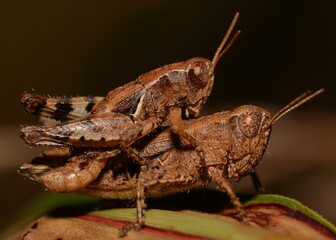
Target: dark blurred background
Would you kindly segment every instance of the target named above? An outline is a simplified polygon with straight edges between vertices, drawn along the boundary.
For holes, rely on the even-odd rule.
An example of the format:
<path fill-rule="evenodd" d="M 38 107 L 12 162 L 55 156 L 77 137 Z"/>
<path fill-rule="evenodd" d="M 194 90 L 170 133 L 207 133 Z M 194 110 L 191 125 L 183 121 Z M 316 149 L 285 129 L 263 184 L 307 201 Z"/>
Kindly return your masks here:
<path fill-rule="evenodd" d="M 25 91 L 34 91 L 41 94 L 74 96 L 81 95 L 105 95 L 109 90 L 135 79 L 141 74 L 163 65 L 197 56 L 203 56 L 211 59 L 236 11 L 241 13 L 237 29 L 241 29 L 242 33 L 228 54 L 222 59 L 217 68 L 213 93 L 205 108 L 205 113 L 228 109 L 244 104 L 254 104 L 262 106 L 274 113 L 295 97 L 309 89 L 327 88 L 325 93 L 279 121 L 274 128 L 267 154 L 258 169 L 261 178 L 269 192 L 291 196 L 313 208 L 336 223 L 335 199 L 336 171 L 335 154 L 336 119 L 335 102 L 336 60 L 336 1 L 269 1 L 265 0 L 163 1 L 152 0 L 132 1 L 15 1 L 2 0 L 0 4 L 0 77 L 1 81 L 0 94 L 1 109 L 0 128 L 0 188 L 2 192 L 0 202 L 1 221 L 8 219 L 25 203 L 44 190 L 38 185 L 18 175 L 16 169 L 42 150 L 27 148 L 19 137 L 19 124 L 35 123 L 36 119 L 25 114 L 20 104 L 21 94 Z M 253 188 L 248 178 L 237 188 L 240 193 L 253 193 Z"/>

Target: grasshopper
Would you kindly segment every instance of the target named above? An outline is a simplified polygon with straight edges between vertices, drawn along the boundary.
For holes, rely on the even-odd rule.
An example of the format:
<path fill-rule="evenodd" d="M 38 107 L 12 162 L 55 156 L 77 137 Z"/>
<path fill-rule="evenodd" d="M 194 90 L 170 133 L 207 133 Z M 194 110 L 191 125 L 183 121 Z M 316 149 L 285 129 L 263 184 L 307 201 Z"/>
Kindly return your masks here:
<path fill-rule="evenodd" d="M 63 122 L 73 119 L 83 118 L 88 116 L 92 108 L 95 104 L 104 98 L 96 96 L 82 97 L 63 98 L 57 97 L 48 97 L 36 94 L 24 93 L 22 97 L 21 101 L 25 108 L 25 111 L 31 113 L 39 115 L 44 118 L 51 118 Z M 169 137 L 160 138 L 161 134 L 156 138 L 155 145 L 155 150 L 160 152 L 154 154 L 161 153 L 173 147 L 173 143 Z M 257 192 L 262 193 L 264 189 L 255 171 L 250 174 Z M 81 179 L 81 183 L 75 187 L 73 185 L 62 190 L 66 192 L 71 191 L 75 191 L 76 189 L 83 188 L 89 182 L 88 179 Z M 51 181 L 45 180 L 44 184 L 49 190 L 61 191 L 55 180 Z M 100 165 L 100 168 L 97 168 L 89 174 L 85 175 L 91 180 L 98 176 L 99 172 L 96 170 L 104 167 L 104 165 Z M 70 158 L 69 162 L 75 163 L 76 162 L 84 162 L 87 156 L 73 156 L 76 161 Z M 67 175 L 65 183 L 76 181 L 79 179 L 73 180 Z M 140 158 L 151 157 L 151 154 L 140 154 Z M 145 146 L 149 142 L 144 139 L 144 144 L 136 144 L 139 145 Z M 66 149 L 62 151 L 69 156 L 69 151 Z M 110 157 L 115 154 L 120 153 L 117 151 L 111 153 Z M 101 160 L 99 164 L 105 164 L 106 162 Z M 146 151 L 153 151 L 148 146 Z M 56 156 L 62 155 L 58 150 Z M 89 171 L 92 168 L 87 167 Z M 62 181 L 62 177 L 60 177 L 59 180 Z M 64 173 L 60 176 L 64 177 Z M 46 154 L 50 157 L 47 151 Z M 76 178 L 75 175 L 70 175 Z M 53 186 L 57 188 L 55 190 Z"/>
<path fill-rule="evenodd" d="M 195 139 L 185 131 L 181 118 L 197 117 L 211 92 L 214 79 L 214 72 L 218 62 L 227 51 L 240 33 L 240 30 L 233 36 L 231 41 L 226 45 L 232 31 L 238 19 L 239 13 L 236 14 L 229 28 L 211 61 L 207 59 L 199 57 L 192 58 L 186 61 L 170 64 L 143 74 L 134 81 L 126 84 L 111 91 L 103 98 L 98 97 L 85 100 L 89 103 L 85 106 L 85 101 L 80 97 L 71 101 L 66 98 L 56 99 L 48 99 L 43 96 L 27 93 L 23 95 L 22 102 L 28 112 L 35 113 L 66 122 L 52 126 L 44 126 L 26 127 L 22 129 L 22 137 L 28 145 L 37 146 L 54 146 L 58 145 L 98 148 L 105 147 L 116 148 L 120 147 L 128 153 L 136 160 L 143 164 L 145 163 L 130 146 L 139 139 L 152 132 L 160 126 L 168 124 L 172 131 L 179 135 L 186 143 L 194 146 L 201 156 L 203 151 L 198 147 Z M 112 141 L 108 129 L 118 127 L 107 123 L 106 119 L 116 117 L 121 121 L 126 121 L 129 127 L 120 132 L 119 129 L 111 129 L 112 132 L 117 132 Z M 104 128 L 106 135 L 99 131 Z"/>
<path fill-rule="evenodd" d="M 251 173 L 261 160 L 267 146 L 273 124 L 286 114 L 321 93 L 323 88 L 313 93 L 307 92 L 295 99 L 273 116 L 267 111 L 259 107 L 251 105 L 245 105 L 230 111 L 221 112 L 195 119 L 185 120 L 184 124 L 186 132 L 196 138 L 198 143 L 204 150 L 205 165 L 193 147 L 182 145 L 174 132 L 168 128 L 162 132 L 145 137 L 142 142 L 138 142 L 132 145 L 147 162 L 146 168 L 137 165 L 133 160 L 121 155 L 110 156 L 106 149 L 102 151 L 108 158 L 108 163 L 94 181 L 82 188 L 78 188 L 77 192 L 107 198 L 130 199 L 136 199 L 137 207 L 137 222 L 122 229 L 121 235 L 126 234 L 128 230 L 133 229 L 139 230 L 144 223 L 144 201 L 145 197 L 155 198 L 195 188 L 205 187 L 209 182 L 214 182 L 220 190 L 227 192 L 241 220 L 246 220 L 242 206 L 230 183 L 239 181 L 241 177 Z M 64 175 L 63 180 L 72 175 L 80 175 L 80 171 L 72 168 L 71 163 L 63 163 L 53 166 L 47 154 L 38 161 L 23 165 L 19 170 L 23 174 L 48 187 L 47 181 L 55 181 L 55 174 Z M 57 182 L 59 189 L 65 188 L 65 181 Z M 73 158 L 71 154 L 59 155 L 56 152 L 56 156 Z"/>

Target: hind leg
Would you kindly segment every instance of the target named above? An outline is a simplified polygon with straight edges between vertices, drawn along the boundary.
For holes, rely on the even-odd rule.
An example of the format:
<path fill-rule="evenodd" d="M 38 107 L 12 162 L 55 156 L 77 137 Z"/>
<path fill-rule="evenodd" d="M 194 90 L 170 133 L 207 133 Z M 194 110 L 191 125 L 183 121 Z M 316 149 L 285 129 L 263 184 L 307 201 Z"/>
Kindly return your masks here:
<path fill-rule="evenodd" d="M 204 185 L 206 183 L 201 179 L 200 170 L 196 165 L 183 164 L 177 159 L 172 159 L 175 161 L 165 161 L 158 158 L 154 160 L 158 164 L 154 167 L 149 167 L 149 169 L 143 168 L 139 175 L 137 183 L 136 210 L 136 223 L 134 223 L 127 225 L 120 230 L 120 236 L 125 236 L 129 230 L 134 230 L 139 231 L 145 222 L 144 214 L 145 206 L 145 196 L 155 197 L 166 196 L 164 195 L 188 190 L 192 188 L 196 188 Z M 176 154 L 170 154 L 173 156 Z"/>
<path fill-rule="evenodd" d="M 27 176 L 35 181 L 40 183 L 50 190 L 58 192 L 72 192 L 83 188 L 96 179 L 101 171 L 105 166 L 109 158 L 114 156 L 120 152 L 119 150 L 112 150 L 114 151 L 98 152 L 88 152 L 83 154 L 70 157 L 65 165 L 53 167 L 54 166 L 48 166 L 48 163 L 44 164 L 24 164 L 18 171 Z"/>

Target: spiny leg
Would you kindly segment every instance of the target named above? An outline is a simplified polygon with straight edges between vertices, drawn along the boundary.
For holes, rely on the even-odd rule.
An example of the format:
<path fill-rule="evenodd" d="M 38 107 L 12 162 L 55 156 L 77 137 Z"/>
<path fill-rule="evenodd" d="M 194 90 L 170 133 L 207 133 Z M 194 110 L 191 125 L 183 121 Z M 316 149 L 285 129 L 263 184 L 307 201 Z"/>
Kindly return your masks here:
<path fill-rule="evenodd" d="M 107 147 L 112 148 L 119 147 L 123 142 L 123 136 L 128 133 L 133 129 L 139 126 L 128 116 L 120 113 L 112 112 L 111 113 L 97 116 L 92 115 L 89 117 L 55 125 L 41 126 L 26 126 L 21 129 L 21 136 L 29 146 L 61 146 L 88 147 L 96 148 Z"/>
<path fill-rule="evenodd" d="M 42 184 L 50 190 L 58 192 L 72 192 L 80 189 L 85 187 L 98 177 L 101 171 L 105 166 L 109 158 L 114 156 L 121 151 L 117 150 L 112 150 L 114 151 L 96 152 L 89 152 L 76 156 L 72 156 L 65 165 L 57 167 L 49 167 L 45 163 L 44 165 L 24 164 L 19 170 L 21 173 Z"/>
<path fill-rule="evenodd" d="M 144 210 L 146 205 L 145 204 L 145 185 L 141 176 L 143 172 L 141 171 L 138 178 L 136 192 L 137 192 L 136 205 L 136 223 L 134 223 L 128 224 L 121 228 L 119 232 L 119 236 L 122 237 L 126 236 L 129 231 L 140 231 L 142 226 L 144 225 Z"/>
<path fill-rule="evenodd" d="M 212 179 L 217 185 L 220 189 L 225 191 L 228 195 L 230 198 L 232 203 L 236 209 L 238 213 L 238 215 L 237 215 L 239 219 L 245 222 L 246 221 L 245 212 L 242 207 L 241 203 L 234 192 L 234 191 L 228 179 L 226 179 L 223 175 L 223 170 L 215 167 L 209 167 L 208 169 L 208 173 L 211 177 Z"/>
<path fill-rule="evenodd" d="M 123 150 L 142 165 L 145 164 L 145 160 L 140 157 L 135 149 L 132 149 L 130 145 L 143 136 L 153 131 L 157 126 L 156 119 L 152 118 L 142 121 L 137 121 L 126 115 L 120 113 L 112 112 L 108 114 L 93 116 L 84 119 L 80 119 L 64 123 L 49 126 L 26 126 L 21 129 L 21 136 L 28 145 L 35 146 L 65 146 L 99 148 L 105 147 L 112 148 L 120 148 Z"/>
<path fill-rule="evenodd" d="M 151 192 L 151 188 L 159 186 L 163 192 L 166 186 L 167 187 L 167 191 L 175 185 L 175 188 L 178 188 L 186 190 L 196 187 L 201 187 L 204 183 L 200 178 L 199 168 L 192 166 L 187 166 L 181 165 L 173 158 L 174 162 L 166 163 L 164 160 L 160 161 L 160 168 L 154 168 L 146 169 L 146 166 L 143 166 L 138 178 L 137 187 L 136 210 L 136 223 L 129 224 L 120 229 L 120 236 L 125 236 L 130 230 L 134 230 L 139 231 L 145 222 L 144 214 L 144 210 L 146 206 L 145 201 L 146 192 Z M 169 166 L 166 170 L 166 165 Z"/>

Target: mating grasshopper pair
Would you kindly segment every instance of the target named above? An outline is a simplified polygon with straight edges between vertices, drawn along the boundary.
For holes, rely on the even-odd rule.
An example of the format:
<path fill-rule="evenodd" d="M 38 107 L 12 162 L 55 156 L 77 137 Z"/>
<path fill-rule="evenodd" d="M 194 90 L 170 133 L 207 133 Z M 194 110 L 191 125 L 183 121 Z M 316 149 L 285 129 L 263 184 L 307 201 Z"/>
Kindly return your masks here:
<path fill-rule="evenodd" d="M 238 18 L 236 14 L 212 61 L 202 58 L 193 58 L 186 61 L 168 65 L 142 75 L 135 81 L 113 90 L 105 97 L 63 99 L 47 98 L 34 94 L 24 94 L 22 100 L 26 110 L 47 117 L 65 122 L 56 125 L 34 126 L 24 127 L 21 132 L 22 137 L 28 145 L 57 147 L 34 160 L 29 164 L 25 164 L 20 168 L 20 172 L 54 191 L 65 192 L 75 191 L 107 198 L 137 198 L 137 223 L 131 227 L 140 228 L 144 222 L 144 197 L 159 197 L 169 194 L 203 186 L 212 180 L 222 190 L 227 192 L 238 213 L 239 217 L 244 220 L 244 211 L 229 182 L 240 180 L 242 176 L 252 173 L 265 151 L 270 134 L 272 124 L 287 112 L 320 93 L 322 90 L 309 94 L 305 94 L 296 99 L 272 118 L 270 113 L 256 106 L 246 105 L 229 112 L 223 112 L 191 120 L 182 120 L 182 118 L 197 117 L 212 89 L 216 65 L 240 32 L 236 33 L 228 45 L 224 47 Z M 129 229 L 124 227 L 125 232 Z"/>

